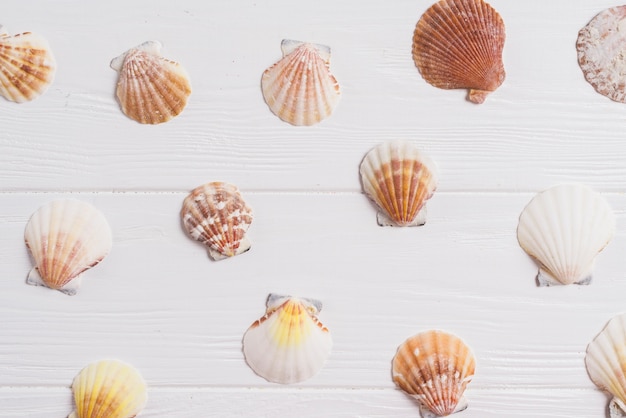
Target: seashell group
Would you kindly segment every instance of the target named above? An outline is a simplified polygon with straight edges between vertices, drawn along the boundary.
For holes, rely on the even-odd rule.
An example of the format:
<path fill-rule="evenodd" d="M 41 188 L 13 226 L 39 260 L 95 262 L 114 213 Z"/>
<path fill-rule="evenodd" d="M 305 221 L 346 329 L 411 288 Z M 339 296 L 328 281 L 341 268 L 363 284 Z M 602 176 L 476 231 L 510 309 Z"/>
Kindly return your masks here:
<path fill-rule="evenodd" d="M 192 238 L 207 246 L 209 254 L 215 261 L 241 254 L 250 249 L 251 244 L 246 233 L 253 219 L 252 209 L 246 204 L 237 187 L 231 184 L 222 182 L 211 182 L 195 188 L 184 200 L 181 212 L 181 216 L 184 228 Z"/>
<path fill-rule="evenodd" d="M 331 74 L 329 66 L 330 54 L 330 48 L 327 46 L 291 40 L 283 40 L 281 44 L 283 58 L 265 71 L 262 76 L 261 85 L 264 98 L 273 113 L 282 120 L 293 125 L 313 125 L 330 116 L 337 105 L 341 95 L 339 85 L 335 77 Z"/>
<path fill-rule="evenodd" d="M 255 373 L 271 382 L 285 384 L 301 382 L 314 376 L 322 367 L 329 355 L 332 347 L 332 338 L 327 328 L 318 320 L 317 316 L 323 305 L 318 300 L 270 294 L 267 300 L 267 307 L 266 314 L 252 324 L 243 337 L 243 351 L 247 363 Z"/>
<path fill-rule="evenodd" d="M 146 384 L 139 372 L 129 365 L 117 360 L 103 360 L 87 365 L 74 379 L 72 385 L 75 407 L 75 411 L 67 418 L 132 418 L 138 415 L 143 409 L 147 401 L 147 393 Z"/>
<path fill-rule="evenodd" d="M 28 284 L 43 285 L 63 292 L 70 295 L 75 294 L 80 284 L 80 277 L 83 272 L 99 263 L 109 252 L 112 246 L 112 234 L 109 226 L 103 214 L 93 206 L 85 202 L 72 199 L 62 199 L 53 201 L 39 208 L 31 217 L 25 229 L 25 242 L 33 257 L 35 264 L 27 279 Z"/>
<path fill-rule="evenodd" d="M 475 359 L 469 347 L 457 336 L 438 330 L 431 330 L 420 333 L 409 338 L 399 347 L 392 363 L 392 373 L 393 381 L 406 393 L 418 401 L 422 418 L 431 418 L 442 417 L 467 409 L 467 402 L 463 396 L 466 387 L 473 377 L 475 369 Z"/>
<path fill-rule="evenodd" d="M 191 87 L 188 75 L 184 69 L 179 63 L 163 58 L 160 53 L 161 45 L 158 41 L 148 41 L 111 60 L 111 67 L 119 72 L 116 94 L 123 112 L 132 119 L 143 124 L 157 124 L 169 121 L 182 112 L 191 93 Z"/>
<path fill-rule="evenodd" d="M 626 103 L 626 77 L 624 71 L 626 67 L 626 42 L 624 38 L 624 31 L 626 23 L 626 4 L 606 9 L 595 16 L 585 27 L 580 30 L 576 44 L 579 64 L 587 81 L 594 87 L 597 92 L 617 102 Z"/>
<path fill-rule="evenodd" d="M 505 79 L 505 72 L 502 60 L 502 54 L 505 38 L 505 27 L 502 19 L 496 10 L 482 0 L 441 0 L 433 5 L 422 15 L 415 28 L 413 39 L 413 58 L 420 73 L 426 81 L 436 87 L 446 89 L 470 88 L 468 99 L 475 103 L 483 103 L 487 95 L 497 89 Z"/>
<path fill-rule="evenodd" d="M 588 373 L 591 379 L 597 386 L 613 395 L 609 408 L 611 418 L 621 418 L 626 417 L 626 314 L 621 314 L 611 319 L 606 326 L 587 347 L 585 361 Z"/>
<path fill-rule="evenodd" d="M 45 92 L 54 79 L 56 63 L 47 40 L 36 34 L 29 32 L 11 36 L 0 25 L 0 94 L 7 100 L 20 103 L 30 101 L 38 97 Z"/>
<path fill-rule="evenodd" d="M 604 197 L 585 186 L 572 184 L 555 186 L 536 195 L 525 208 L 520 216 L 517 235 L 520 246 L 532 257 L 537 260 L 540 266 L 537 278 L 540 286 L 563 284 L 589 284 L 592 277 L 592 269 L 595 257 L 611 240 L 615 232 L 615 217 Z"/>
<path fill-rule="evenodd" d="M 401 141 L 393 141 L 379 145 L 368 152 L 360 165 L 360 172 L 363 189 L 367 196 L 376 203 L 380 210 L 377 218 L 380 226 L 411 226 L 422 225 L 426 222 L 425 203 L 433 194 L 437 186 L 437 170 L 433 161 L 427 156 L 422 153 L 411 142 Z"/>

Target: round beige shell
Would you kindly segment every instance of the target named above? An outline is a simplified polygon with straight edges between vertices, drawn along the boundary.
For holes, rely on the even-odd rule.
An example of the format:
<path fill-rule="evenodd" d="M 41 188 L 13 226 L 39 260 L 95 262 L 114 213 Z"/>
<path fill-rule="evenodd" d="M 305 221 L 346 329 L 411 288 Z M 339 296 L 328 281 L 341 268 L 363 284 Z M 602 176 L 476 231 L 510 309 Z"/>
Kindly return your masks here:
<path fill-rule="evenodd" d="M 426 222 L 425 209 L 426 201 L 431 198 L 437 186 L 437 170 L 433 161 L 421 152 L 411 142 L 401 141 L 393 141 L 379 145 L 368 152 L 360 165 L 360 172 L 363 189 L 367 196 L 375 202 L 381 211 L 378 215 L 378 223 L 382 226 L 409 226 L 422 225 Z"/>
<path fill-rule="evenodd" d="M 38 97 L 45 92 L 54 79 L 56 64 L 47 40 L 40 36 L 30 32 L 11 36 L 0 27 L 0 94 L 8 100 L 20 103 L 30 101 Z"/>
<path fill-rule="evenodd" d="M 264 98 L 273 113 L 277 115 L 283 121 L 296 125 L 313 125 L 330 116 L 338 103 L 341 95 L 339 85 L 335 77 L 331 73 L 329 68 L 330 48 L 326 46 L 290 40 L 283 40 L 281 46 L 283 53 L 283 58 L 265 71 L 262 77 L 261 85 Z"/>
<path fill-rule="evenodd" d="M 83 272 L 99 263 L 109 252 L 112 246 L 112 236 L 110 228 L 103 214 L 90 204 L 72 199 L 63 199 L 53 201 L 39 208 L 31 217 L 25 229 L 25 242 L 33 257 L 35 264 L 28 277 L 27 284 L 44 285 L 71 295 L 75 294 L 80 282 L 79 277 Z"/>
<path fill-rule="evenodd" d="M 146 384 L 139 372 L 129 365 L 116 360 L 102 360 L 86 366 L 73 380 L 72 387 L 75 404 L 75 410 L 68 418 L 132 418 L 138 415 L 143 409 L 147 401 L 147 393 Z"/>
<path fill-rule="evenodd" d="M 268 298 L 266 314 L 252 324 L 245 334 L 243 340 L 243 351 L 247 363 L 255 373 L 271 382 L 285 384 L 301 382 L 314 376 L 321 369 L 329 355 L 332 347 L 332 338 L 327 328 L 318 320 L 317 316 L 323 305 L 317 300 L 270 294 Z"/>
<path fill-rule="evenodd" d="M 157 124 L 169 121 L 182 112 L 191 93 L 191 87 L 188 75 L 184 69 L 179 63 L 163 58 L 160 53 L 161 45 L 158 41 L 148 41 L 126 52 L 120 56 L 112 60 L 111 67 L 119 72 L 119 76 L 116 93 L 123 112 L 132 119 L 143 124 Z"/>
<path fill-rule="evenodd" d="M 579 33 L 577 43 L 578 61 L 586 79 L 595 89 L 599 93 L 615 101 L 625 103 L 626 99 L 626 49 L 626 43 L 624 39 L 624 31 L 626 31 L 626 4 L 606 9 L 594 17 Z"/>
<path fill-rule="evenodd" d="M 252 209 L 247 205 L 236 186 L 222 182 L 212 182 L 200 186 L 194 189 L 184 200 L 181 215 L 184 227 L 192 238 L 203 243 L 208 248 L 209 254 L 214 260 L 218 260 L 238 255 L 250 249 L 251 243 L 245 235 L 253 219 Z"/>
<path fill-rule="evenodd" d="M 490 5 L 481 0 L 441 0 L 433 5 L 422 15 L 415 28 L 413 39 L 413 57 L 417 67 L 425 80 L 436 87 L 447 89 L 470 88 L 468 99 L 475 103 L 483 103 L 487 95 L 497 89 L 505 79 L 505 72 L 502 60 L 502 52 L 505 40 L 505 27 L 502 18 Z"/>
<path fill-rule="evenodd" d="M 393 381 L 404 391 L 419 402 L 423 418 L 438 417 L 443 417 L 467 408 L 467 403 L 463 398 L 463 394 L 475 371 L 475 359 L 469 347 L 460 338 L 442 331 L 433 330 L 420 333 L 407 339 L 398 349 L 392 363 L 392 373 Z"/>
<path fill-rule="evenodd" d="M 610 404 L 609 409 L 611 418 L 626 417 L 626 314 L 620 314 L 610 320 L 606 326 L 587 347 L 585 361 L 588 373 L 593 382 L 600 388 L 610 393 L 614 397 Z"/>
<path fill-rule="evenodd" d="M 520 246 L 540 264 L 538 279 L 539 285 L 572 284 L 587 284 L 591 282 L 593 265 L 596 256 L 611 240 L 615 232 L 615 217 L 609 205 L 601 195 L 582 185 L 571 184 L 556 186 L 538 194 L 527 205 L 520 216 L 517 234 Z"/>

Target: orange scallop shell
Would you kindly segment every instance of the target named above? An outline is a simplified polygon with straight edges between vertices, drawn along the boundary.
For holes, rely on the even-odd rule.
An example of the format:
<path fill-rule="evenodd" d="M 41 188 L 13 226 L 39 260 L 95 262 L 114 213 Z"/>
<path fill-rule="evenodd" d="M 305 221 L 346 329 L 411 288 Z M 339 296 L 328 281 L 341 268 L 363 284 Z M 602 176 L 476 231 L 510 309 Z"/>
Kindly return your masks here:
<path fill-rule="evenodd" d="M 468 99 L 475 103 L 483 103 L 487 95 L 497 89 L 505 79 L 505 72 L 502 60 L 502 54 L 505 38 L 505 27 L 502 18 L 490 5 L 481 0 L 442 0 L 432 6 L 422 15 L 415 28 L 413 40 L 413 58 L 423 78 L 429 83 L 440 88 L 447 89 L 470 88 Z"/>

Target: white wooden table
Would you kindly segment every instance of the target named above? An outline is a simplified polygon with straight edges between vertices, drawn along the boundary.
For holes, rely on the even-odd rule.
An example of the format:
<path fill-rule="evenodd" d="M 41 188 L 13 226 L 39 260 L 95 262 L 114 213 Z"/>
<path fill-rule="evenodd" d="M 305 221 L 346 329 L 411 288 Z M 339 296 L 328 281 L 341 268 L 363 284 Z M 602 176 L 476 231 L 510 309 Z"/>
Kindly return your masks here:
<path fill-rule="evenodd" d="M 2 0 L 2 22 L 13 33 L 33 30 L 48 38 L 57 59 L 57 77 L 48 92 L 34 102 L 18 105 L 0 100 L 0 417 L 65 417 L 72 410 L 70 383 L 80 368 L 100 358 L 118 358 L 134 365 L 149 383 L 149 402 L 141 417 L 418 417 L 417 406 L 391 383 L 391 360 L 398 345 L 408 336 L 434 327 L 461 335 L 478 357 L 476 374 L 466 393 L 470 406 L 459 418 L 601 418 L 609 398 L 589 380 L 583 362 L 586 346 L 612 316 L 626 309 L 626 221 L 626 106 L 600 96 L 584 79 L 577 63 L 575 44 L 578 31 L 597 13 L 616 2 L 571 0 L 491 0 L 507 25 L 504 59 L 508 79 L 482 106 L 465 101 L 466 92 L 437 90 L 421 78 L 410 56 L 413 27 L 431 1 L 236 0 L 230 1 L 46 1 Z M 582 182 L 603 193 L 617 213 L 617 235 L 598 259 L 591 286 L 537 288 L 535 263 L 519 248 L 515 234 L 519 213 L 536 192 L 562 182 Z M 92 203 L 104 212 L 114 232 L 114 249 L 101 265 L 88 272 L 76 297 L 24 284 L 32 264 L 22 238 L 30 213 L 54 198 L 72 196 Z M 302 384 L 283 386 L 266 382 L 245 365 L 240 342 L 247 327 L 265 312 L 264 301 L 270 291 L 317 298 L 325 303 L 319 319 L 333 332 L 334 349 L 320 374 Z M 357 166 L 372 146 L 390 139 L 412 140 L 439 164 L 440 187 L 428 205 L 428 223 L 422 228 L 381 228 L 376 225 L 374 208 L 361 192 Z M 260 91 L 261 72 L 281 57 L 280 42 L 284 37 L 326 44 L 332 47 L 331 68 L 342 86 L 342 100 L 332 117 L 313 127 L 295 127 L 280 121 L 268 110 Z M 194 88 L 185 112 L 170 122 L 155 126 L 141 125 L 123 116 L 113 94 L 117 75 L 108 62 L 132 46 L 154 38 L 164 43 L 163 55 L 185 65 Z M 184 234 L 179 217 L 181 202 L 190 189 L 214 179 L 235 183 L 255 210 L 250 253 L 213 263 L 202 247 Z"/>

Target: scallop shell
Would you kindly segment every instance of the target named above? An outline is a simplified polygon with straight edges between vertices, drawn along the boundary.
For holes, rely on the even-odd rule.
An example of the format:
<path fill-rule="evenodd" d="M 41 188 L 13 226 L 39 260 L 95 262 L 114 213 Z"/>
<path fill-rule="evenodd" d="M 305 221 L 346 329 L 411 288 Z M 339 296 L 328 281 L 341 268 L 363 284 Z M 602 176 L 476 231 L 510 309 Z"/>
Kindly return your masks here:
<path fill-rule="evenodd" d="M 409 338 L 399 347 L 392 363 L 392 373 L 393 381 L 405 392 L 418 401 L 423 418 L 443 417 L 467 408 L 467 403 L 463 396 L 466 387 L 473 377 L 475 369 L 475 359 L 469 347 L 460 338 L 442 331 L 433 330 L 420 333 Z"/>
<path fill-rule="evenodd" d="M 252 324 L 245 334 L 243 340 L 243 351 L 247 363 L 255 373 L 271 382 L 285 384 L 301 382 L 312 377 L 321 369 L 329 355 L 332 347 L 332 338 L 327 328 L 318 320 L 317 315 L 323 305 L 317 300 L 270 294 L 268 298 L 266 314 Z"/>
<path fill-rule="evenodd" d="M 624 32 L 626 28 L 626 4 L 606 9 L 594 17 L 579 33 L 577 43 L 578 61 L 586 79 L 595 89 L 599 93 L 615 101 L 626 103 L 626 77 L 624 73 L 626 66 L 626 43 L 624 39 Z"/>
<path fill-rule="evenodd" d="M 587 347 L 585 361 L 588 373 L 592 381 L 600 388 L 611 393 L 614 397 L 610 403 L 609 409 L 611 418 L 619 418 L 626 417 L 626 314 L 621 314 L 611 319 L 606 326 Z"/>
<path fill-rule="evenodd" d="M 26 227 L 25 234 L 25 242 L 33 257 L 35 264 L 28 277 L 27 284 L 42 285 L 73 295 L 79 287 L 81 274 L 97 264 L 109 253 L 112 245 L 112 236 L 110 228 L 103 214 L 91 205 L 87 203 L 72 199 L 63 199 L 53 201 L 39 208 L 31 217 Z"/>
<path fill-rule="evenodd" d="M 179 63 L 163 58 L 160 53 L 161 45 L 158 41 L 149 41 L 127 51 L 111 61 L 111 67 L 119 72 L 116 94 L 124 113 L 132 119 L 143 124 L 158 124 L 168 121 L 182 112 L 186 105 L 191 89 L 189 78 L 185 70 Z"/>
<path fill-rule="evenodd" d="M 0 26 L 0 94 L 8 100 L 20 103 L 30 101 L 38 97 L 45 92 L 54 79 L 56 64 L 47 40 L 36 34 L 29 32 L 11 36 Z"/>
<path fill-rule="evenodd" d="M 551 188 L 535 196 L 526 207 L 520 216 L 517 234 L 520 246 L 539 263 L 540 267 L 537 279 L 541 286 L 561 284 L 589 284 L 592 277 L 591 273 L 595 257 L 611 240 L 615 231 L 615 217 L 609 205 L 601 195 L 582 185 L 560 185 Z"/>
<path fill-rule="evenodd" d="M 317 123 L 331 115 L 338 103 L 341 95 L 339 85 L 335 77 L 331 73 L 329 68 L 330 50 L 328 46 L 283 39 L 281 46 L 283 53 L 283 58 L 263 72 L 261 84 L 264 98 L 271 110 L 275 114 L 282 120 L 294 125 L 312 125 Z"/>
<path fill-rule="evenodd" d="M 219 260 L 237 255 L 249 250 L 252 245 L 245 234 L 253 219 L 252 209 L 245 202 L 236 186 L 222 182 L 212 182 L 200 186 L 194 189 L 184 200 L 181 215 L 184 227 L 191 237 L 207 246 L 209 254 L 214 260 Z"/>
<path fill-rule="evenodd" d="M 102 360 L 86 366 L 74 379 L 72 386 L 75 404 L 75 410 L 68 418 L 132 418 L 138 415 L 143 409 L 147 401 L 147 394 L 146 383 L 138 371 L 128 364 L 115 360 Z"/>
<path fill-rule="evenodd" d="M 413 38 L 413 58 L 423 78 L 435 87 L 446 89 L 470 88 L 468 99 L 475 103 L 483 103 L 487 95 L 497 89 L 505 79 L 505 72 L 502 60 L 502 54 L 505 38 L 505 27 L 502 19 L 496 10 L 482 0 L 441 0 L 426 11 L 417 23 Z"/>
<path fill-rule="evenodd" d="M 410 226 L 423 225 L 426 220 L 425 205 L 427 200 L 431 198 L 437 186 L 437 170 L 434 162 L 410 143 L 405 141 L 393 141 L 379 145 L 368 152 L 360 166 L 360 173 L 364 192 L 379 206 L 378 223 L 382 226 Z"/>

